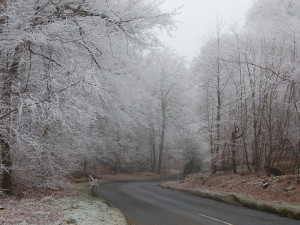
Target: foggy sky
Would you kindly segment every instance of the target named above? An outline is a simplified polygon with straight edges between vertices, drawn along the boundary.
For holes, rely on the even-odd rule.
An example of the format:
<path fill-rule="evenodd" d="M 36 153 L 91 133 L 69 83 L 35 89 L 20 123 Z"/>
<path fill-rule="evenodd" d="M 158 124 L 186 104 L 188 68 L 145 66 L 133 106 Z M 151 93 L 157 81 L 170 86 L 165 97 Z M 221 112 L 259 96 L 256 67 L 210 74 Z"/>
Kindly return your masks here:
<path fill-rule="evenodd" d="M 218 16 L 226 20 L 226 25 L 229 26 L 236 22 L 242 25 L 244 21 L 247 10 L 250 8 L 253 0 L 165 0 L 161 7 L 165 10 L 171 11 L 176 8 L 183 7 L 179 10 L 180 14 L 176 16 L 178 30 L 172 32 L 172 37 L 170 37 L 166 34 L 162 34 L 160 37 L 165 44 L 175 50 L 180 55 L 185 56 L 189 63 L 196 55 L 201 45 L 201 39 L 206 35 L 212 21 Z"/>

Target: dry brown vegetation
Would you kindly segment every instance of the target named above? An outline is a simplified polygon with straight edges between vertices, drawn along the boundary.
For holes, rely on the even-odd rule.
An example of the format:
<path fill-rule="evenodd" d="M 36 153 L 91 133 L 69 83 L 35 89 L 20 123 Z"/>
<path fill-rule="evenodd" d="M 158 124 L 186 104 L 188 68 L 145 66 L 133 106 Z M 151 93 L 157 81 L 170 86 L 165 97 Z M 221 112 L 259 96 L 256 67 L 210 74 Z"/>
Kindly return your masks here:
<path fill-rule="evenodd" d="M 300 184 L 297 183 L 297 178 L 293 175 L 273 176 L 269 177 L 265 175 L 261 175 L 259 176 L 251 174 L 247 175 L 231 174 L 217 174 L 213 175 L 197 174 L 192 174 L 187 177 L 183 182 L 178 184 L 178 186 L 188 188 L 200 188 L 205 190 L 225 192 L 233 193 L 252 196 L 254 198 L 258 200 L 271 201 L 281 201 L 286 202 L 292 204 L 300 204 Z M 264 187 L 265 183 L 269 183 L 268 187 Z"/>
<path fill-rule="evenodd" d="M 213 175 L 200 173 L 188 175 L 185 179 L 175 182 L 167 182 L 162 184 L 163 187 L 193 194 L 200 197 L 213 199 L 238 206 L 242 206 L 272 213 L 300 220 L 300 185 L 298 181 L 297 176 L 293 175 L 273 176 L 270 177 L 261 171 L 257 174 L 223 174 L 219 173 Z"/>

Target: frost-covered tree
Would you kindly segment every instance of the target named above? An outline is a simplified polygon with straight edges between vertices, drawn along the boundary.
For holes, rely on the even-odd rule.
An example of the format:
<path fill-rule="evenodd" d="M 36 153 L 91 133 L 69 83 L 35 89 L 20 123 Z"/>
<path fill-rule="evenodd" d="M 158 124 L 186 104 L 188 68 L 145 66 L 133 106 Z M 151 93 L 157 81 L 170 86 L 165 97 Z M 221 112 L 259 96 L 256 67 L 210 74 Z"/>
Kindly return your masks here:
<path fill-rule="evenodd" d="M 217 105 L 213 108 L 205 107 L 204 115 L 214 114 L 216 124 L 220 121 L 222 137 L 218 138 L 219 133 L 217 127 L 211 131 L 213 139 L 207 140 L 217 140 L 222 148 L 222 156 L 218 159 L 223 169 L 229 169 L 236 173 L 238 164 L 242 166 L 246 165 L 250 171 L 252 165 L 253 171 L 258 171 L 262 164 L 279 167 L 285 170 L 293 172 L 299 163 L 299 109 L 299 56 L 298 52 L 299 46 L 298 41 L 300 20 L 296 12 L 299 7 L 298 1 L 289 0 L 279 1 L 257 0 L 248 13 L 245 29 L 240 32 L 232 31 L 224 33 L 220 38 L 223 47 L 222 54 L 215 54 L 215 59 L 219 59 L 223 69 L 222 76 L 221 99 L 222 113 L 218 121 L 218 93 L 218 81 L 208 83 L 201 80 L 202 103 L 210 106 Z M 218 68 L 217 64 L 206 55 L 213 52 L 211 49 L 216 46 L 215 38 L 211 38 L 204 46 L 200 55 L 195 61 L 196 74 L 207 80 L 212 80 L 211 68 Z M 208 121 L 207 117 L 202 117 Z M 212 166 L 216 162 L 212 161 Z"/>
<path fill-rule="evenodd" d="M 1 31 L 0 46 L 0 70 L 1 100 L 0 129 L 2 181 L 3 188 L 11 192 L 12 176 L 15 182 L 26 182 L 27 179 L 48 185 L 53 182 L 45 183 L 49 178 L 58 176 L 74 168 L 73 162 L 76 163 L 79 156 L 89 154 L 88 150 L 91 140 L 88 135 L 92 125 L 100 118 L 112 120 L 116 119 L 116 126 L 121 126 L 126 119 L 120 119 L 124 111 L 120 104 L 122 92 L 122 85 L 128 75 L 137 69 L 134 63 L 138 57 L 137 52 L 158 44 L 153 28 L 172 29 L 172 13 L 164 13 L 159 8 L 159 4 L 155 1 L 132 0 L 120 1 L 88 1 L 82 0 L 70 1 L 64 0 L 58 1 L 46 0 L 6 1 L 2 0 L 0 4 Z M 30 178 L 24 174 L 31 174 Z"/>
<path fill-rule="evenodd" d="M 187 87 L 187 71 L 185 67 L 183 59 L 175 55 L 171 50 L 163 50 L 153 51 L 146 56 L 145 62 L 144 83 L 153 99 L 149 108 L 150 115 L 150 142 L 153 161 L 157 156 L 157 165 L 153 162 L 156 166 L 156 172 L 161 173 L 163 168 L 163 164 L 166 142 L 166 138 L 170 141 L 175 138 L 170 135 L 174 133 L 174 125 L 179 123 L 180 119 L 185 116 L 183 111 L 185 104 L 185 94 Z M 155 135 L 159 137 L 157 141 Z M 157 135 L 157 130 L 160 133 Z M 155 145 L 158 141 L 158 146 Z"/>

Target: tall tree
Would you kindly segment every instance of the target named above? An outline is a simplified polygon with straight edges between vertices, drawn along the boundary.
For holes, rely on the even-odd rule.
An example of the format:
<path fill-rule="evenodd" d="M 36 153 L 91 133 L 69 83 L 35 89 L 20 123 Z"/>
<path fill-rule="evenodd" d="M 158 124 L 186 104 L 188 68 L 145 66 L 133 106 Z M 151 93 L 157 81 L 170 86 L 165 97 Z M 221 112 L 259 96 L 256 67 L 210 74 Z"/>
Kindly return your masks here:
<path fill-rule="evenodd" d="M 76 163 L 79 156 L 88 154 L 86 147 L 90 145 L 90 138 L 86 135 L 94 122 L 99 118 L 120 119 L 115 127 L 121 127 L 121 115 L 127 115 L 123 122 L 130 117 L 130 113 L 125 113 L 121 104 L 122 84 L 127 76 L 137 70 L 132 63 L 137 56 L 137 50 L 144 51 L 150 46 L 157 45 L 157 39 L 152 31 L 156 27 L 169 29 L 173 27 L 172 13 L 162 13 L 156 1 L 131 0 L 123 1 L 73 1 L 27 0 L 25 1 L 11 1 L 1 4 L 1 35 L 0 39 L 1 63 L 1 100 L 0 130 L 3 179 L 2 185 L 9 184 L 7 189 L 11 190 L 11 175 L 14 174 L 19 180 L 27 177 L 20 175 L 25 171 L 35 179 L 47 185 L 48 178 L 58 176 L 71 169 Z M 14 157 L 14 171 L 9 171 L 10 165 L 9 160 Z"/>
<path fill-rule="evenodd" d="M 179 114 L 175 113 L 181 110 L 183 106 L 182 100 L 183 88 L 186 83 L 184 80 L 184 76 L 186 72 L 183 59 L 179 57 L 175 56 L 173 52 L 166 50 L 161 51 L 153 51 L 147 55 L 146 64 L 148 68 L 146 71 L 146 76 L 147 82 L 150 86 L 149 87 L 149 91 L 153 93 L 153 97 L 157 100 L 153 101 L 154 105 L 152 107 L 160 113 L 157 116 L 159 123 L 160 129 L 159 127 L 160 134 L 158 150 L 158 158 L 156 172 L 161 174 L 163 167 L 163 162 L 164 158 L 166 133 L 171 122 L 177 119 Z M 153 132 L 152 130 L 152 134 L 150 137 L 152 140 L 152 148 L 154 147 Z M 158 109 L 155 104 L 159 105 Z"/>
<path fill-rule="evenodd" d="M 223 33 L 222 35 L 210 38 L 203 46 L 199 57 L 195 59 L 194 72 L 200 75 L 201 95 L 202 103 L 207 107 L 201 107 L 206 109 L 203 118 L 208 122 L 206 126 L 208 134 L 207 142 L 210 146 L 211 153 L 216 149 L 223 148 L 219 156 L 223 165 L 227 164 L 233 172 L 237 172 L 238 162 L 245 162 L 246 166 L 256 172 L 261 169 L 262 164 L 279 167 L 287 170 L 294 171 L 298 160 L 297 149 L 299 138 L 297 127 L 299 123 L 299 97 L 298 93 L 299 87 L 299 76 L 298 47 L 297 38 L 300 34 L 298 27 L 300 23 L 299 18 L 296 13 L 300 6 L 298 1 L 290 0 L 279 1 L 257 0 L 249 11 L 245 28 L 242 32 Z M 216 79 L 213 81 L 211 74 L 215 74 Z M 220 101 L 218 101 L 219 93 L 221 93 Z M 222 51 L 218 52 L 218 45 Z M 214 160 L 210 165 L 214 166 Z M 228 166 L 222 166 L 225 170 Z M 218 77 L 223 78 L 218 81 Z"/>

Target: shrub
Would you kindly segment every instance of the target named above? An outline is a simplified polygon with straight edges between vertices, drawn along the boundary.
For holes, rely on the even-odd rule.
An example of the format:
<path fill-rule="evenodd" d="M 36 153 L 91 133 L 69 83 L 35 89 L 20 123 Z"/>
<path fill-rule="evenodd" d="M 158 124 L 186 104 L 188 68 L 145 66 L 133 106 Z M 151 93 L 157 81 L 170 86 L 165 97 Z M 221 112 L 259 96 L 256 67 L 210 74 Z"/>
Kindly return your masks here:
<path fill-rule="evenodd" d="M 201 170 L 201 160 L 197 157 L 193 157 L 189 159 L 185 165 L 184 165 L 182 174 L 183 176 L 187 176 L 188 174 L 200 172 Z"/>

